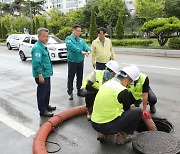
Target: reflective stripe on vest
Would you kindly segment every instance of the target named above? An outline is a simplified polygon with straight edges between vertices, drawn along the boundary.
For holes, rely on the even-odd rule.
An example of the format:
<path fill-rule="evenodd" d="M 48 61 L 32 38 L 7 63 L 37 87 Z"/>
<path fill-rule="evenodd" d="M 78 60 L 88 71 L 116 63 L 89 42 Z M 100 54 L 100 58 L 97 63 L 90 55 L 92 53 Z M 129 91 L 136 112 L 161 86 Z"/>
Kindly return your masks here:
<path fill-rule="evenodd" d="M 141 73 L 139 78 L 138 81 L 134 87 L 134 85 L 130 85 L 130 88 L 128 88 L 128 91 L 132 93 L 132 94 L 136 101 L 137 100 L 138 100 L 142 98 L 143 91 L 142 93 L 143 89 L 143 85 L 147 76 L 145 74 Z"/>
<path fill-rule="evenodd" d="M 98 70 L 94 71 L 96 72 L 96 80 L 92 86 L 93 88 L 94 86 L 94 88 L 99 90 L 99 87 L 103 84 L 103 80 L 104 70 Z M 82 87 L 81 85 L 81 89 L 85 89 L 90 76 L 90 73 L 83 82 Z"/>
<path fill-rule="evenodd" d="M 109 122 L 113 120 L 117 117 L 119 116 L 124 112 L 123 105 L 122 103 L 119 103 L 117 98 L 119 93 L 126 88 L 119 83 L 119 82 L 114 79 L 111 79 L 105 83 L 100 87 L 99 91 L 96 96 L 93 108 L 93 112 L 92 115 L 91 120 L 96 123 L 105 123 Z"/>

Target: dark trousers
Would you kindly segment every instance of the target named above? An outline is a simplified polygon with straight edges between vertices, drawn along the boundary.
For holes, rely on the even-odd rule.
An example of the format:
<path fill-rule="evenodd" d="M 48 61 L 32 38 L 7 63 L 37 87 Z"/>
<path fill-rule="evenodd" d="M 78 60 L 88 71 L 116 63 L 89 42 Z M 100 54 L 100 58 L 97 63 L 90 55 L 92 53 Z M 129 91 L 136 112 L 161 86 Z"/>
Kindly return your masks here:
<path fill-rule="evenodd" d="M 156 96 L 150 87 L 149 86 L 148 99 L 149 105 L 155 105 L 157 102 L 157 97 Z M 135 104 L 136 106 L 140 105 L 142 101 L 140 100 L 142 99 L 138 100 L 135 100 L 135 99 L 130 91 L 130 98 L 131 104 Z"/>
<path fill-rule="evenodd" d="M 37 84 L 37 98 L 38 108 L 41 113 L 45 112 L 47 107 L 49 104 L 50 96 L 51 88 L 51 84 L 50 77 L 46 78 L 43 79 L 45 80 L 44 84 L 39 83 L 39 78 L 35 78 L 35 80 Z"/>
<path fill-rule="evenodd" d="M 102 63 L 96 62 L 96 70 L 104 70 L 106 68 L 105 64 L 107 63 Z"/>
<path fill-rule="evenodd" d="M 97 131 L 107 135 L 112 135 L 116 134 L 121 131 L 123 131 L 128 134 L 133 134 L 142 116 L 142 109 L 140 108 L 133 108 L 135 109 L 128 110 L 123 113 L 123 114 L 112 121 L 103 124 L 99 124 L 92 122 L 91 123 L 94 129 Z"/>
<path fill-rule="evenodd" d="M 88 108 L 92 108 L 93 107 L 95 98 L 97 93 L 91 92 L 92 91 L 87 91 L 85 97 L 86 107 Z"/>
<path fill-rule="evenodd" d="M 73 90 L 73 83 L 75 75 L 75 73 L 77 78 L 76 81 L 76 87 L 78 91 L 80 90 L 82 85 L 83 73 L 84 61 L 83 61 L 79 63 L 69 62 L 68 60 L 68 74 L 67 89 L 68 89 L 67 92 L 69 94 L 71 94 Z"/>

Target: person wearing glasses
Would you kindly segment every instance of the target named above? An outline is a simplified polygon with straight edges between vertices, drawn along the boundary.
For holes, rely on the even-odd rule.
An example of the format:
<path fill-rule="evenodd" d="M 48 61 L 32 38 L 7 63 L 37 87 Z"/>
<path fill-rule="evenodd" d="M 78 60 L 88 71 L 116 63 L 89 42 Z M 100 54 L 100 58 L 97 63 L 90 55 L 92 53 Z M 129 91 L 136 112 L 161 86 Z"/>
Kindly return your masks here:
<path fill-rule="evenodd" d="M 77 95 L 83 97 L 85 97 L 84 96 L 81 89 L 83 77 L 84 58 L 84 57 L 89 55 L 90 51 L 90 49 L 86 42 L 80 36 L 82 29 L 81 25 L 75 24 L 72 28 L 72 34 L 66 37 L 65 41 L 67 49 L 67 53 L 68 69 L 67 88 L 67 92 L 69 96 L 69 100 L 73 100 L 73 83 L 75 75 L 76 75 L 77 79 L 76 85 L 77 91 Z"/>

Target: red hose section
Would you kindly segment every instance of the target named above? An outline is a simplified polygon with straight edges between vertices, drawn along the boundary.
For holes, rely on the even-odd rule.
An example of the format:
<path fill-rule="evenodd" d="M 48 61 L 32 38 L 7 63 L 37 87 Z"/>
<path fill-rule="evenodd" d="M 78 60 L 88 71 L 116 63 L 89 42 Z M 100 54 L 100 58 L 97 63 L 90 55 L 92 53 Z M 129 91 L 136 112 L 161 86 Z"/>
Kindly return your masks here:
<path fill-rule="evenodd" d="M 80 115 L 86 113 L 87 110 L 85 105 L 81 106 L 80 106 L 68 109 L 64 111 L 63 111 L 49 119 L 49 120 L 42 125 L 36 134 L 36 136 L 34 138 L 33 144 L 32 148 L 33 154 L 48 154 L 46 148 L 45 142 L 46 142 L 47 137 L 52 130 L 54 126 L 56 126 L 66 120 L 75 116 Z"/>

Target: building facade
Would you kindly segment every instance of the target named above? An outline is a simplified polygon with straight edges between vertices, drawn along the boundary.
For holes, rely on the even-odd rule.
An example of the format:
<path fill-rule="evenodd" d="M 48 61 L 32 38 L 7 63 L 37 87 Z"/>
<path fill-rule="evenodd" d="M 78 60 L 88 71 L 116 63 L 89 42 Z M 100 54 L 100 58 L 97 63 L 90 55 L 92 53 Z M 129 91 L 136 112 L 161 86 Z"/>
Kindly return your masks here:
<path fill-rule="evenodd" d="M 53 8 L 54 7 L 58 8 L 61 12 L 66 13 L 72 10 L 83 7 L 87 2 L 87 0 L 46 0 L 45 4 L 44 5 L 44 9 L 47 11 Z"/>

